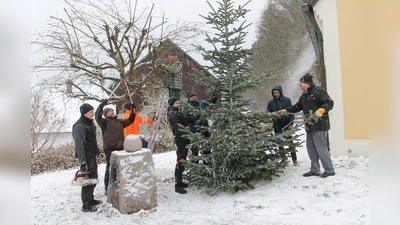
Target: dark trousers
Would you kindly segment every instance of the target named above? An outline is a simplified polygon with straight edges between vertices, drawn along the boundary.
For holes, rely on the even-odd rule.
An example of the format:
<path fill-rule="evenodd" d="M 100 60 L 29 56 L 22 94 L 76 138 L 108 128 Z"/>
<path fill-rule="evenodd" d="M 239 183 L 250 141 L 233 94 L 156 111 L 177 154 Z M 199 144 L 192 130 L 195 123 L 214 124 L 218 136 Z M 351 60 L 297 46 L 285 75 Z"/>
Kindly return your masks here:
<path fill-rule="evenodd" d="M 97 184 L 93 185 L 82 186 L 81 195 L 81 196 L 83 207 L 89 207 L 94 197 L 93 193 L 96 186 L 96 185 Z M 98 174 L 97 167 L 90 167 L 90 170 L 91 172 L 89 176 L 91 178 L 98 178 Z"/>
<path fill-rule="evenodd" d="M 140 137 L 142 142 L 142 148 L 147 148 L 148 147 L 148 143 L 144 138 Z"/>
<path fill-rule="evenodd" d="M 283 123 L 283 125 L 275 123 L 273 124 L 274 130 L 274 132 L 275 134 L 282 133 L 282 129 L 284 128 L 289 130 L 288 125 L 284 125 Z M 290 148 L 289 147 L 290 154 L 291 152 L 291 157 L 293 161 L 297 160 L 297 156 L 295 150 L 296 149 Z M 286 158 L 286 151 L 285 151 L 283 146 L 282 146 L 278 148 L 282 151 L 280 152 L 284 152 L 284 154 L 285 155 L 281 156 Z M 289 143 L 293 145 L 293 141 L 292 141 Z"/>
<path fill-rule="evenodd" d="M 106 167 L 104 179 L 105 190 L 109 189 L 108 188 L 110 176 L 109 173 L 110 175 L 110 162 L 111 154 L 113 151 L 117 151 L 114 149 L 110 149 L 108 150 L 104 150 L 104 152 L 106 156 Z"/>
<path fill-rule="evenodd" d="M 175 143 L 177 147 L 176 153 L 177 157 L 176 165 L 175 167 L 175 171 L 174 176 L 175 174 L 175 183 L 176 183 L 178 187 L 182 184 L 182 175 L 184 171 L 184 167 L 181 162 L 181 160 L 186 160 L 187 156 L 187 151 L 188 151 L 187 147 L 186 147 L 188 143 L 185 139 L 181 139 L 175 138 Z"/>
<path fill-rule="evenodd" d="M 93 192 L 94 194 L 94 190 L 96 186 L 97 185 L 88 185 L 86 186 L 82 186 L 81 195 L 81 196 L 83 207 L 87 207 L 90 206 L 91 202 L 92 201 L 94 197 Z"/>

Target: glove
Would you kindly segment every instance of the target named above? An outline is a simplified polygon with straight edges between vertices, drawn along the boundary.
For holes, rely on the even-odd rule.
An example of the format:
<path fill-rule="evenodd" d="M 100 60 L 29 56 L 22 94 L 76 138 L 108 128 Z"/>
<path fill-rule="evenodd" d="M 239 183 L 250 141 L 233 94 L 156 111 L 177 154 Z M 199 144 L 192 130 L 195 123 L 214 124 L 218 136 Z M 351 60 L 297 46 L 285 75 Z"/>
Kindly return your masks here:
<path fill-rule="evenodd" d="M 86 162 L 82 163 L 80 166 L 80 170 L 83 171 L 87 171 L 88 170 Z"/>
<path fill-rule="evenodd" d="M 318 117 L 320 117 L 325 113 L 325 109 L 323 108 L 319 108 L 319 109 L 315 111 L 314 115 Z"/>
<path fill-rule="evenodd" d="M 277 111 L 278 114 L 285 113 L 287 113 L 287 110 L 286 109 L 282 109 L 282 110 Z"/>
<path fill-rule="evenodd" d="M 106 104 L 107 106 L 108 100 L 108 99 L 104 99 L 104 101 L 103 99 L 101 103 L 105 106 Z"/>

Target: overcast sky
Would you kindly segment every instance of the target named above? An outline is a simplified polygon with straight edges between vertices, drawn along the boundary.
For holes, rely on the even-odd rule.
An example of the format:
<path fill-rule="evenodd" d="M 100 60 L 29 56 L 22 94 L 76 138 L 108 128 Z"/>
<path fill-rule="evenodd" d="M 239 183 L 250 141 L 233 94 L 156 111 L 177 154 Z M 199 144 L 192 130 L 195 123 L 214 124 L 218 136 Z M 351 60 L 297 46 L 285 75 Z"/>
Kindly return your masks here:
<path fill-rule="evenodd" d="M 155 5 L 155 15 L 162 15 L 161 12 L 165 12 L 165 17 L 172 23 L 176 23 L 176 21 L 199 22 L 205 22 L 198 14 L 207 15 L 210 10 L 210 8 L 206 0 L 140 0 L 138 3 L 138 9 L 142 8 L 146 6 L 151 6 L 153 2 Z M 35 27 L 38 22 L 43 22 L 58 11 L 62 10 L 63 4 L 60 4 L 60 1 L 52 0 L 33 0 L 28 3 L 31 4 L 33 27 Z M 249 45 L 253 42 L 254 37 L 255 25 L 260 16 L 260 14 L 265 5 L 268 0 L 252 0 L 247 6 L 246 8 L 252 10 L 245 16 L 248 22 L 254 24 L 249 29 Z M 234 6 L 242 5 L 249 0 L 234 0 Z M 211 4 L 216 8 L 217 7 L 216 0 L 210 0 Z"/>
<path fill-rule="evenodd" d="M 144 9 L 146 6 L 149 7 L 154 3 L 154 16 L 160 15 L 160 18 L 165 12 L 165 17 L 168 21 L 169 24 L 176 24 L 177 21 L 184 22 L 204 23 L 206 21 L 198 15 L 207 16 L 210 11 L 210 8 L 206 0 L 139 0 L 137 9 Z M 65 4 L 58 0 L 33 0 L 26 3 L 31 5 L 27 7 L 31 10 L 32 25 L 30 30 L 39 29 L 44 25 L 51 15 L 64 14 L 62 10 Z M 255 39 L 256 24 L 260 17 L 262 10 L 268 0 L 252 0 L 247 6 L 246 8 L 251 10 L 246 16 L 247 23 L 253 23 L 247 29 L 248 33 L 246 42 L 244 47 L 250 48 Z M 67 110 L 68 120 L 73 123 L 79 116 L 76 112 L 76 106 L 74 105 Z M 201 64 L 205 64 L 200 54 L 191 51 L 190 55 Z M 248 0 L 234 0 L 235 9 L 238 5 L 244 5 Z M 31 85 L 33 85 L 39 80 L 36 76 L 31 76 Z M 201 36 L 196 42 L 204 44 L 204 36 Z M 212 0 L 210 1 L 214 8 L 217 8 L 216 0 Z M 98 103 L 96 102 L 87 102 L 97 107 Z M 47 76 L 46 74 L 41 73 L 40 77 Z M 67 125 L 67 130 L 69 130 L 71 126 Z M 30 59 L 33 61 L 36 59 L 32 58 Z"/>
<path fill-rule="evenodd" d="M 150 8 L 153 3 L 155 4 L 154 11 L 154 16 L 160 15 L 160 18 L 165 12 L 165 18 L 168 20 L 169 24 L 175 24 L 179 21 L 202 23 L 206 21 L 198 15 L 206 16 L 210 12 L 210 8 L 206 0 L 140 0 L 138 3 L 138 9 L 142 9 L 146 6 Z M 62 13 L 63 4 L 56 0 L 33 0 L 28 3 L 33 5 L 31 6 L 32 14 L 32 29 L 39 27 L 43 23 L 52 15 L 56 15 L 57 13 Z M 246 8 L 251 10 L 246 16 L 247 22 L 253 24 L 247 28 L 248 33 L 245 45 L 246 48 L 250 48 L 255 39 L 256 24 L 260 17 L 263 8 L 268 0 L 252 0 L 247 6 Z M 245 4 L 248 0 L 234 0 L 235 7 Z M 216 0 L 210 1 L 214 8 L 217 8 Z M 200 43 L 205 39 L 202 35 L 196 42 Z M 191 56 L 197 60 L 201 57 Z"/>

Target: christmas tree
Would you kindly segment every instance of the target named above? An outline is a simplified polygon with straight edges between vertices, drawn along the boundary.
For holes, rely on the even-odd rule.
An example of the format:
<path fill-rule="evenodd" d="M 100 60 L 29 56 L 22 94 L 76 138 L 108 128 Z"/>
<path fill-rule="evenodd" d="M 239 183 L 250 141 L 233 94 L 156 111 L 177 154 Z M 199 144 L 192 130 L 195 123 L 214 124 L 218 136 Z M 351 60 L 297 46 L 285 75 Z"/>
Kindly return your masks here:
<path fill-rule="evenodd" d="M 200 121 L 207 119 L 211 122 L 209 126 L 196 125 L 201 132 L 192 133 L 186 128 L 187 138 L 192 139 L 188 149 L 195 148 L 201 149 L 198 156 L 190 155 L 188 160 L 183 163 L 187 172 L 187 178 L 191 184 L 211 190 L 221 190 L 227 192 L 234 192 L 254 188 L 250 182 L 259 180 L 272 179 L 280 174 L 287 165 L 286 161 L 288 153 L 286 150 L 291 140 L 295 140 L 292 147 L 299 147 L 298 136 L 294 132 L 299 129 L 289 129 L 281 134 L 274 135 L 271 128 L 273 121 L 285 115 L 280 115 L 273 113 L 248 111 L 247 108 L 251 102 L 242 98 L 242 94 L 249 89 L 254 89 L 260 81 L 260 77 L 249 76 L 250 69 L 249 63 L 252 58 L 252 50 L 243 48 L 246 35 L 246 28 L 251 24 L 246 24 L 245 15 L 250 11 L 245 8 L 248 3 L 235 8 L 232 0 L 221 0 L 216 9 L 208 1 L 211 11 L 208 16 L 202 16 L 215 31 L 206 35 L 206 40 L 212 47 L 208 50 L 201 46 L 196 46 L 202 53 L 205 60 L 210 62 L 212 66 L 204 66 L 216 76 L 205 78 L 196 71 L 192 74 L 198 82 L 208 87 L 208 91 L 219 97 L 218 106 L 210 106 L 201 110 L 197 110 L 186 105 L 185 110 L 198 117 Z M 204 132 L 210 132 L 210 137 L 203 136 Z"/>

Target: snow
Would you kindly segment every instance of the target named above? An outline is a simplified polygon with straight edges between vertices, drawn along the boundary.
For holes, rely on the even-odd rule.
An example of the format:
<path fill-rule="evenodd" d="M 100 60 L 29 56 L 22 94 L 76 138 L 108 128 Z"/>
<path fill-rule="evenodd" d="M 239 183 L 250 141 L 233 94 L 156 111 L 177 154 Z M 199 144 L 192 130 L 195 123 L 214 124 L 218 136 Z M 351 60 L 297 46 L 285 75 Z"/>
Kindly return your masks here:
<path fill-rule="evenodd" d="M 332 157 L 336 175 L 328 178 L 310 177 L 303 177 L 302 174 L 309 171 L 310 163 L 305 146 L 297 148 L 300 167 L 294 167 L 290 162 L 281 176 L 271 181 L 260 181 L 254 183 L 255 189 L 234 194 L 219 192 L 213 195 L 206 194 L 203 190 L 193 186 L 188 187 L 188 193 L 183 195 L 174 192 L 174 176 L 175 152 L 170 152 L 153 155 L 157 180 L 157 196 L 158 206 L 150 210 L 143 210 L 131 215 L 122 214 L 109 203 L 104 193 L 104 176 L 105 164 L 100 164 L 98 169 L 100 181 L 95 190 L 95 198 L 103 201 L 96 212 L 90 213 L 81 211 L 80 187 L 71 186 L 70 182 L 77 169 L 66 170 L 42 174 L 31 177 L 31 224 L 38 224 L 154 224 L 265 224 L 305 224 L 309 225 L 318 224 L 369 224 L 369 158 L 360 157 L 356 158 L 350 158 L 346 156 Z"/>

